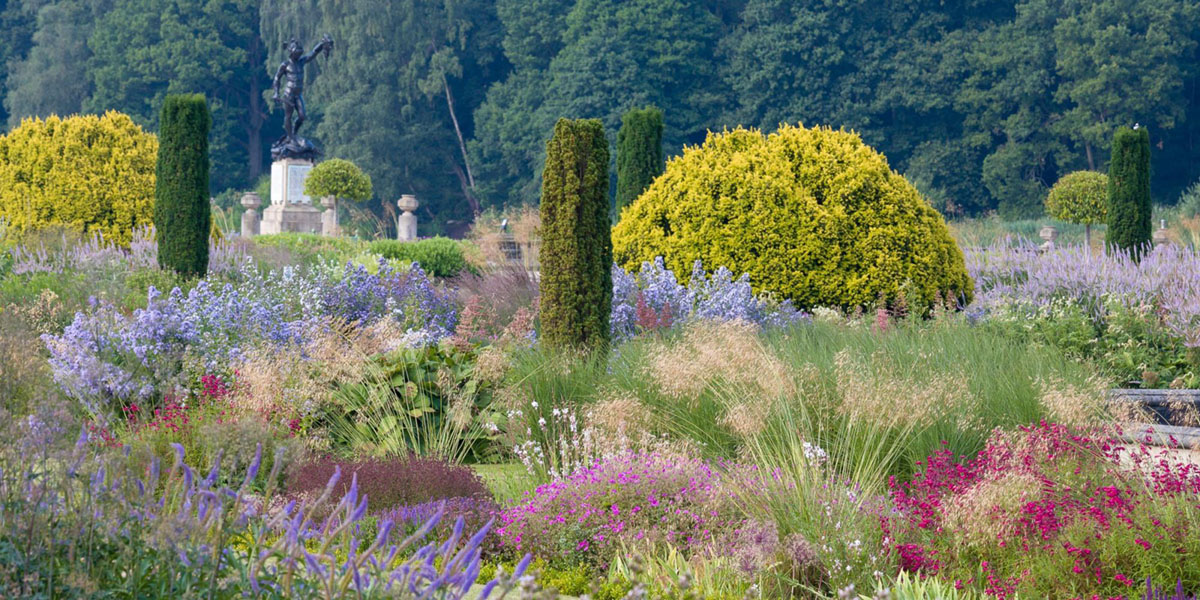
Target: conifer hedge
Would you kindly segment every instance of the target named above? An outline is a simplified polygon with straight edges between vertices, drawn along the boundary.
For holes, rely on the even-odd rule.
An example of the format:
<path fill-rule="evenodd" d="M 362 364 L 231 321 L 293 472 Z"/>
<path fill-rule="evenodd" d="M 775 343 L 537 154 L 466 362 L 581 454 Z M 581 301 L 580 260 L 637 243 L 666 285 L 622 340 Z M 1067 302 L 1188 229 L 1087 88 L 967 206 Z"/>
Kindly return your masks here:
<path fill-rule="evenodd" d="M 166 96 L 161 112 L 158 157 L 156 171 L 154 219 L 158 248 L 158 261 L 160 266 L 190 277 L 203 276 L 207 270 L 211 216 L 209 202 L 209 167 L 208 140 L 211 118 L 204 96 L 199 94 Z"/>
<path fill-rule="evenodd" d="M 1136 260 L 1152 243 L 1152 237 L 1150 182 L 1150 143 L 1148 131 L 1143 128 L 1137 130 L 1123 127 L 1116 132 L 1113 142 L 1108 181 L 1108 206 L 1107 217 L 1108 229 L 1106 241 L 1109 248 L 1130 252 Z"/>
<path fill-rule="evenodd" d="M 663 113 L 656 108 L 648 107 L 629 111 L 623 115 L 617 143 L 617 173 L 616 209 L 618 213 L 626 206 L 633 202 L 663 171 L 662 137 L 663 133 Z"/>
<path fill-rule="evenodd" d="M 610 232 L 608 181 L 609 152 L 601 121 L 593 119 L 577 120 L 560 119 L 555 125 L 553 137 L 548 141 L 540 209 L 543 239 L 539 257 L 541 268 L 541 293 L 540 308 L 541 340 L 552 347 L 602 350 L 607 346 L 610 336 L 610 317 L 612 297 L 612 244 Z"/>

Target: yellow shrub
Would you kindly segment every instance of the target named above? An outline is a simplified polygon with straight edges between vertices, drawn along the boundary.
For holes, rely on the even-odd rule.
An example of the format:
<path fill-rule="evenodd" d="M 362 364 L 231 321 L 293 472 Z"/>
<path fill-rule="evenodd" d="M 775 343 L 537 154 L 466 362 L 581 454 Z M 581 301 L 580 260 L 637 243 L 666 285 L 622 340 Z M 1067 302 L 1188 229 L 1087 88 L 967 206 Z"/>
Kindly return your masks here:
<path fill-rule="evenodd" d="M 0 217 L 9 223 L 9 236 L 49 225 L 67 226 L 85 232 L 99 231 L 107 238 L 124 245 L 129 243 L 134 228 L 151 223 L 154 202 L 155 166 L 158 143 L 154 135 L 146 132 L 125 114 L 110 112 L 102 116 L 84 115 L 65 118 L 27 119 L 18 127 L 0 139 Z"/>
<path fill-rule="evenodd" d="M 891 170 L 884 156 L 862 142 L 857 134 L 828 129 L 785 126 L 770 135 L 743 129 L 709 134 L 703 146 L 686 148 L 633 204 L 624 209 L 613 231 L 614 257 L 627 270 L 660 255 L 677 274 L 686 278 L 698 258 L 710 269 L 725 265 L 736 274 L 747 272 L 757 292 L 767 291 L 794 301 L 798 307 L 835 306 L 849 308 L 897 299 L 902 288 L 909 299 L 930 302 L 946 294 L 969 300 L 973 287 L 962 256 L 942 218 L 902 176 Z"/>

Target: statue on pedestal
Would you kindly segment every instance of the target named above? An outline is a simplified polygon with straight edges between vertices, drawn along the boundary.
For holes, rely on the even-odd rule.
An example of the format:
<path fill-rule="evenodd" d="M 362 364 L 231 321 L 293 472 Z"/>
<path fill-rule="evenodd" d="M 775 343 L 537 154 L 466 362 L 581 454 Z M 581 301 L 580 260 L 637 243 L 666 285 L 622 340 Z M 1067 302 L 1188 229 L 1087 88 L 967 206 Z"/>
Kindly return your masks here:
<path fill-rule="evenodd" d="M 306 119 L 306 112 L 303 98 L 304 66 L 323 51 L 327 57 L 333 46 L 333 41 L 328 34 L 305 55 L 299 41 L 293 38 L 287 45 L 288 57 L 279 67 L 273 81 L 273 100 L 282 105 L 285 112 L 285 135 L 272 145 L 272 159 L 295 158 L 314 160 L 320 153 L 311 142 L 299 136 L 297 132 Z"/>

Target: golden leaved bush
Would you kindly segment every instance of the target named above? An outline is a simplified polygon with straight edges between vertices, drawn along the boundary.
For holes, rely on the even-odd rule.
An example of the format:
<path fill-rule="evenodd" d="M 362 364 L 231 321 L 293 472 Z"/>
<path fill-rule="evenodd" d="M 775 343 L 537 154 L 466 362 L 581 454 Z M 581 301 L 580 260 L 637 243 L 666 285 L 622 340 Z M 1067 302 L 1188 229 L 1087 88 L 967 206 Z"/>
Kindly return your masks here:
<path fill-rule="evenodd" d="M 9 235 L 19 235 L 23 232 L 51 225 L 66 226 L 86 233 L 99 232 L 109 239 L 127 246 L 135 228 L 151 224 L 154 200 L 155 166 L 158 143 L 156 136 L 146 132 L 124 113 L 110 112 L 103 115 L 80 115 L 64 118 L 28 119 L 7 135 L 0 137 L 0 217 L 8 223 Z"/>
<path fill-rule="evenodd" d="M 743 128 L 710 134 L 702 146 L 686 148 L 635 202 L 623 210 L 613 232 L 614 258 L 623 268 L 632 269 L 661 255 L 669 268 L 685 278 L 699 259 L 708 269 L 725 266 L 736 274 L 749 273 L 756 292 L 771 292 L 804 308 L 823 306 L 854 307 L 895 300 L 902 294 L 929 305 L 946 296 L 969 301 L 973 288 L 961 254 L 941 216 L 905 178 L 891 170 L 884 156 L 863 142 L 857 134 L 829 129 L 786 126 L 769 135 Z"/>

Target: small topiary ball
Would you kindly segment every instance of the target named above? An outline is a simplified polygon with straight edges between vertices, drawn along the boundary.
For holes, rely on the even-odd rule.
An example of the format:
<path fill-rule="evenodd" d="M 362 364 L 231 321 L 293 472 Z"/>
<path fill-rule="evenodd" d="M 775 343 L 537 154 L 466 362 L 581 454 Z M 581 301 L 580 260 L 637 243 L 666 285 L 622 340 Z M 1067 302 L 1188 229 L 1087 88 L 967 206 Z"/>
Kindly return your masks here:
<path fill-rule="evenodd" d="M 1077 171 L 1066 175 L 1059 179 L 1050 190 L 1045 202 L 1047 214 L 1056 219 L 1067 222 L 1086 225 L 1093 225 L 1105 222 L 1107 214 L 1108 190 L 1108 176 L 1102 173 L 1091 171 Z"/>
<path fill-rule="evenodd" d="M 835 306 L 847 309 L 897 300 L 903 289 L 906 300 L 929 304 L 948 297 L 968 302 L 974 289 L 960 252 L 942 218 L 907 180 L 890 169 L 884 156 L 862 142 L 857 133 L 786 125 L 770 135 L 740 128 L 722 133 L 710 133 L 702 146 L 686 148 L 636 201 L 624 210 L 613 232 L 615 261 L 629 270 L 660 255 L 675 273 L 690 273 L 696 259 L 709 268 L 724 266 L 736 273 L 748 273 L 756 292 L 769 292 L 792 301 L 799 307 Z"/>

